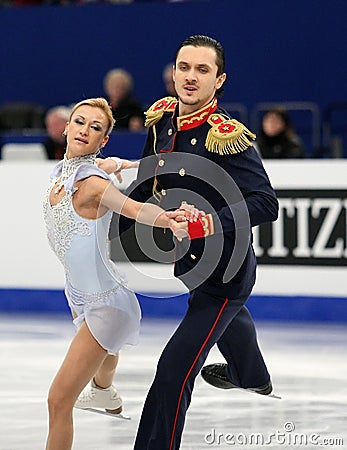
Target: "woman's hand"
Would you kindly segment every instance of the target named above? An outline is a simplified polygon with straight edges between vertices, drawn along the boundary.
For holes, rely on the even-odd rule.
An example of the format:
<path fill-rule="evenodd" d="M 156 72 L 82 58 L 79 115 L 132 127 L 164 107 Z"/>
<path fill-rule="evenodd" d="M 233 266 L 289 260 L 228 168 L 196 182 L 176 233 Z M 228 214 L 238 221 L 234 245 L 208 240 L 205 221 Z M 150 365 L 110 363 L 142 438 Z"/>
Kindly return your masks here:
<path fill-rule="evenodd" d="M 184 238 L 188 237 L 188 222 L 186 221 L 177 222 L 176 220 L 172 219 L 170 219 L 170 228 L 174 236 L 180 241 Z"/>
<path fill-rule="evenodd" d="M 116 176 L 119 183 L 122 183 L 123 180 L 121 175 L 121 171 L 126 169 L 133 168 L 137 168 L 139 165 L 139 161 L 132 161 L 125 159 L 115 158 L 109 157 L 105 159 L 97 158 L 96 162 L 99 168 L 103 170 L 108 174 L 114 173 Z"/>

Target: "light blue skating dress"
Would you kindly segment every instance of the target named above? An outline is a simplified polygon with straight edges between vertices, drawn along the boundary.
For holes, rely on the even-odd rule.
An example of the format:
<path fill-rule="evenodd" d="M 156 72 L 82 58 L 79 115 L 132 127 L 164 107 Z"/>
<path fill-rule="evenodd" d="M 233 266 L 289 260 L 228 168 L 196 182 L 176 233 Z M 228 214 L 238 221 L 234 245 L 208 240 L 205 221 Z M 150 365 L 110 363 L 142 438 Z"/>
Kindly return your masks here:
<path fill-rule="evenodd" d="M 61 160 L 54 169 L 51 176 L 51 183 L 44 198 L 43 207 L 48 239 L 51 247 L 63 265 L 65 270 L 66 280 L 65 292 L 70 308 L 77 316 L 74 322 L 78 328 L 85 319 L 89 329 L 99 344 L 111 354 L 115 354 L 126 344 L 136 345 L 138 338 L 141 316 L 141 311 L 135 294 L 127 288 L 125 279 L 118 271 L 108 255 L 108 232 L 112 214 L 111 210 L 98 219 L 85 219 L 78 215 L 73 206 L 74 182 L 95 175 L 111 181 L 108 175 L 95 165 L 95 154 L 86 156 Z M 59 186 L 65 186 L 66 195 L 57 205 L 51 206 L 49 199 L 50 192 L 60 177 Z"/>

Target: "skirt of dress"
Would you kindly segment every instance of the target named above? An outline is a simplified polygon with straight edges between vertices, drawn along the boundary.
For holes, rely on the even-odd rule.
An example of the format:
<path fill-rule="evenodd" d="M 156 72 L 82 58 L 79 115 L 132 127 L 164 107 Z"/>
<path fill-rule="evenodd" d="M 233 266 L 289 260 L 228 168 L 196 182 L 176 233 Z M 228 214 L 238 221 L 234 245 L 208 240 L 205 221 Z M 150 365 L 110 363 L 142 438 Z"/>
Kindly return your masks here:
<path fill-rule="evenodd" d="M 115 354 L 125 345 L 134 345 L 138 344 L 141 315 L 141 310 L 135 294 L 126 287 L 121 284 L 115 284 L 115 288 L 102 292 L 93 293 L 85 292 L 75 289 L 67 280 L 65 288 L 65 292 L 70 309 L 78 316 L 74 320 L 74 324 L 78 329 L 84 320 L 90 331 L 99 344 L 110 354 Z"/>

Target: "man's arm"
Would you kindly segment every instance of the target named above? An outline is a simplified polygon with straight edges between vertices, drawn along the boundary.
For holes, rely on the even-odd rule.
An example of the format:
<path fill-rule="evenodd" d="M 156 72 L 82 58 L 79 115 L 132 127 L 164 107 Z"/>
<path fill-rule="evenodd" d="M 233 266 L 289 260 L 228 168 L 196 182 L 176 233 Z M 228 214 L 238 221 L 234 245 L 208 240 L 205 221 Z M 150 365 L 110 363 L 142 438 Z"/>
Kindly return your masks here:
<path fill-rule="evenodd" d="M 217 214 L 222 226 L 224 232 L 231 232 L 235 231 L 235 215 L 244 214 L 247 210 L 249 217 L 249 223 L 251 227 L 276 220 L 278 216 L 278 200 L 259 156 L 254 148 L 250 147 L 244 152 L 226 158 L 224 168 L 232 178 L 238 187 L 244 199 L 245 204 L 241 201 L 234 204 L 229 207 L 222 208 Z M 246 223 L 240 219 L 239 223 Z"/>

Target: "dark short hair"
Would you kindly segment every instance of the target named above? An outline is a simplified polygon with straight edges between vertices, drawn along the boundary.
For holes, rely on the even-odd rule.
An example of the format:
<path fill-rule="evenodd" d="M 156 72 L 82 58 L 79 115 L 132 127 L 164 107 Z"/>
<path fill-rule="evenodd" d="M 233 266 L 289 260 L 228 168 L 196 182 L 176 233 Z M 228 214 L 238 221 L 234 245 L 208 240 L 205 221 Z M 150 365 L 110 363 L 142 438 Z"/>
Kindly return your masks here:
<path fill-rule="evenodd" d="M 221 43 L 213 38 L 203 35 L 192 35 L 187 38 L 181 43 L 176 52 L 175 59 L 175 63 L 176 65 L 177 57 L 179 52 L 184 46 L 205 47 L 209 47 L 215 50 L 216 54 L 217 76 L 219 76 L 224 73 L 225 69 L 225 55 L 223 47 Z M 215 93 L 220 95 L 223 91 L 223 88 L 219 88 Z"/>

